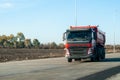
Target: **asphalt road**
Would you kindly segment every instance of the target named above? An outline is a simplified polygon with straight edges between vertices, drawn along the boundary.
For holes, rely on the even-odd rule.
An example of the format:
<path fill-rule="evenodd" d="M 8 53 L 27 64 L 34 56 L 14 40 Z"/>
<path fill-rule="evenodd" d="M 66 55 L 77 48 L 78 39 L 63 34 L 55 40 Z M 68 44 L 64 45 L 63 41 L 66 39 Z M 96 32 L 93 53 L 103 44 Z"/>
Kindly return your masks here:
<path fill-rule="evenodd" d="M 120 53 L 116 53 L 114 54 L 107 54 L 107 58 L 105 60 L 98 62 L 90 62 L 89 60 L 85 60 L 80 62 L 81 61 L 73 61 L 72 63 L 68 63 L 66 59 L 67 58 L 61 57 L 63 58 L 57 58 L 39 59 L 35 60 L 19 61 L 8 62 L 4 63 L 0 63 L 0 80 L 120 80 L 119 76 L 120 74 Z"/>

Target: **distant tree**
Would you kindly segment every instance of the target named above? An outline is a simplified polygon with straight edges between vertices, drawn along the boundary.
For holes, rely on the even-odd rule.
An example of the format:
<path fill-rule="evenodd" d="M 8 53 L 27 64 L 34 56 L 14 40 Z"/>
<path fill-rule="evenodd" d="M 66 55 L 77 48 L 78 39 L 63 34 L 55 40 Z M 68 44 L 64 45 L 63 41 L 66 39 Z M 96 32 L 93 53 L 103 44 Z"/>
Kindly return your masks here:
<path fill-rule="evenodd" d="M 8 42 L 10 42 L 10 46 L 8 47 L 13 48 L 14 46 L 14 48 L 18 47 L 16 46 L 17 38 L 12 34 L 11 33 L 9 37 L 8 35 Z"/>
<path fill-rule="evenodd" d="M 54 42 L 50 42 L 52 43 L 48 43 L 49 49 L 56 49 L 57 48 L 57 44 Z"/>
<path fill-rule="evenodd" d="M 43 49 L 44 44 L 42 42 L 40 45 L 40 49 Z"/>
<path fill-rule="evenodd" d="M 118 45 L 115 45 L 115 48 L 119 50 L 120 50 L 120 45 L 116 44 Z"/>
<path fill-rule="evenodd" d="M 33 45 L 35 48 L 39 48 L 40 47 L 40 43 L 38 39 L 34 39 L 33 41 Z"/>
<path fill-rule="evenodd" d="M 25 39 L 25 43 L 24 41 L 25 45 L 26 48 L 31 48 L 32 46 L 31 39 Z"/>
<path fill-rule="evenodd" d="M 49 49 L 49 48 L 48 44 L 40 44 L 40 48 L 43 49 Z"/>
<path fill-rule="evenodd" d="M 5 35 L 0 36 L 2 37 L 2 40 L 3 38 L 6 42 L 8 37 Z"/>
<path fill-rule="evenodd" d="M 8 41 L 4 41 L 3 45 L 5 49 L 6 48 L 13 48 L 13 43 L 12 43 Z"/>
<path fill-rule="evenodd" d="M 15 41 L 13 43 L 13 48 L 17 48 L 18 47 L 18 43 L 19 42 Z"/>
<path fill-rule="evenodd" d="M 18 32 L 16 38 L 17 36 L 18 42 L 24 42 L 25 41 L 25 37 L 23 33 L 22 32 Z"/>
<path fill-rule="evenodd" d="M 17 48 L 24 48 L 25 46 L 24 42 L 17 42 Z"/>
<path fill-rule="evenodd" d="M 17 37 L 13 37 L 11 40 L 12 44 L 13 42 L 13 47 L 16 48 L 17 48 L 17 42 L 18 44 L 17 39 Z"/>
<path fill-rule="evenodd" d="M 113 45 L 106 45 L 106 47 L 105 45 L 106 49 L 113 49 Z"/>
<path fill-rule="evenodd" d="M 14 35 L 12 34 L 11 33 L 9 37 L 8 35 L 8 41 L 13 42 Z"/>
<path fill-rule="evenodd" d="M 64 49 L 64 44 L 62 43 L 61 42 L 58 46 L 59 49 Z"/>
<path fill-rule="evenodd" d="M 4 48 L 6 48 L 10 46 L 10 43 L 8 41 L 4 41 L 3 44 Z"/>
<path fill-rule="evenodd" d="M 4 42 L 7 41 L 8 37 L 6 35 L 2 35 L 1 37 L 0 35 L 0 46 L 3 47 L 4 47 Z"/>
<path fill-rule="evenodd" d="M 0 38 L 0 47 L 3 47 L 3 44 L 4 42 L 1 35 Z"/>
<path fill-rule="evenodd" d="M 25 42 L 25 37 L 23 33 L 22 32 L 18 32 L 16 37 L 18 42 L 17 46 L 20 48 L 24 48 L 25 47 L 24 40 Z"/>

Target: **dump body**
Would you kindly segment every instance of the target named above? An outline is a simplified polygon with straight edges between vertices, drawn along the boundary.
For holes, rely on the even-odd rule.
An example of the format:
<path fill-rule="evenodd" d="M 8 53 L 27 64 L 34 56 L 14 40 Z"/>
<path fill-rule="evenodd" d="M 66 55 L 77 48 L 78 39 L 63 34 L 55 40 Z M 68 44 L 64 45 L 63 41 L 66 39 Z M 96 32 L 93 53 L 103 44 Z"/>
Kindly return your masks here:
<path fill-rule="evenodd" d="M 68 62 L 70 62 L 73 60 L 71 59 L 80 60 L 85 58 L 89 58 L 93 61 L 103 59 L 105 58 L 105 51 L 104 47 L 105 43 L 105 33 L 99 30 L 97 26 L 79 26 L 75 27 L 71 26 L 70 29 L 66 30 L 66 32 L 64 34 L 63 38 L 65 41 L 65 48 L 66 52 L 65 55 L 68 59 Z"/>

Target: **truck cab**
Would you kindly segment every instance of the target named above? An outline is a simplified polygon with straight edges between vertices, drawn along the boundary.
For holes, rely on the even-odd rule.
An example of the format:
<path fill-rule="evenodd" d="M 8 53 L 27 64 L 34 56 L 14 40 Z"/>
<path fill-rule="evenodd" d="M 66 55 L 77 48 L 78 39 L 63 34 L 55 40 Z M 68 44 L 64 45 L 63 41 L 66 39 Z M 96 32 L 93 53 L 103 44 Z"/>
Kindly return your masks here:
<path fill-rule="evenodd" d="M 88 26 L 72 27 L 71 25 L 70 29 L 67 29 L 63 36 L 63 40 L 65 41 L 65 49 L 66 51 L 65 56 L 68 60 L 68 62 L 72 62 L 72 59 L 79 60 L 87 58 L 91 58 L 92 61 L 94 58 L 97 46 L 97 27 L 95 26 Z M 104 43 L 103 44 L 104 46 Z"/>

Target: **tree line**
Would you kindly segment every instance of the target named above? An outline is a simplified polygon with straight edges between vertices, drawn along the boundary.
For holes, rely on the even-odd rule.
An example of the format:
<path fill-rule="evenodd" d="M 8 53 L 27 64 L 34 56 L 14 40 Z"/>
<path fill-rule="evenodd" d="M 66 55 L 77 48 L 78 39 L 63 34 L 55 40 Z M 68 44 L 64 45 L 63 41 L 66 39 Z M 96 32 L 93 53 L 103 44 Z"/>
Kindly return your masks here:
<path fill-rule="evenodd" d="M 118 44 L 116 45 L 106 45 L 105 48 L 108 49 L 113 49 L 114 48 L 120 50 L 120 45 Z"/>
<path fill-rule="evenodd" d="M 57 44 L 54 42 L 50 42 L 45 44 L 41 43 L 40 42 L 38 39 L 33 39 L 33 40 L 25 38 L 24 34 L 22 32 L 18 32 L 16 36 L 15 36 L 12 34 L 8 35 L 10 36 L 2 35 L 0 37 L 0 48 L 32 48 L 47 49 L 63 49 L 64 48 L 64 44 L 60 43 L 61 44 Z"/>
<path fill-rule="evenodd" d="M 120 52 L 120 45 L 118 44 L 116 45 L 107 45 L 105 46 L 106 50 L 106 52 L 113 53 L 115 49 L 115 52 Z"/>

